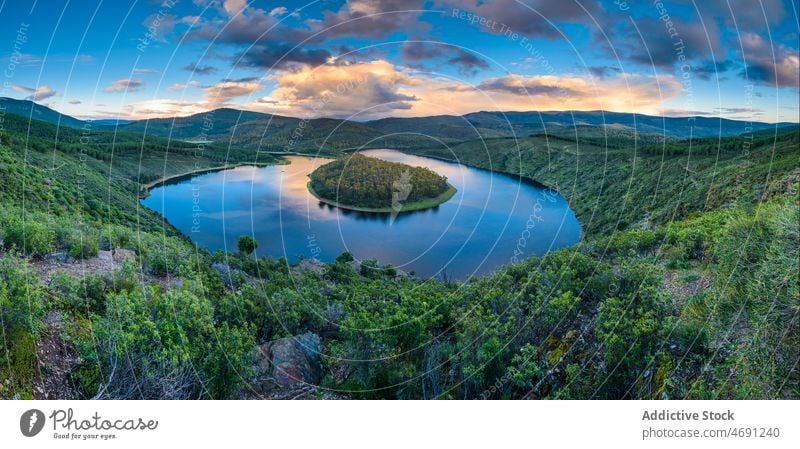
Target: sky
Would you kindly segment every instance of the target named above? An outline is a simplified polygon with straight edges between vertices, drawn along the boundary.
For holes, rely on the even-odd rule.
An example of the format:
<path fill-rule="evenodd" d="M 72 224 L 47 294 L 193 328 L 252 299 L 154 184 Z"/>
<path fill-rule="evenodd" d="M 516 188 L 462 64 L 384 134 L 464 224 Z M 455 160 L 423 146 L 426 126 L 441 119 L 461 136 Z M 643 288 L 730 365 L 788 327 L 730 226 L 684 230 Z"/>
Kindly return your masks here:
<path fill-rule="evenodd" d="M 652 1 L 614 0 L 385 0 L 313 1 L 177 0 L 0 0 L 0 96 L 33 100 L 78 118 L 141 118 L 183 116 L 224 106 L 298 117 L 332 117 L 356 120 L 494 111 L 601 110 L 672 116 L 700 115 L 744 120 L 798 122 L 800 64 L 797 4 L 791 0 L 678 0 Z"/>

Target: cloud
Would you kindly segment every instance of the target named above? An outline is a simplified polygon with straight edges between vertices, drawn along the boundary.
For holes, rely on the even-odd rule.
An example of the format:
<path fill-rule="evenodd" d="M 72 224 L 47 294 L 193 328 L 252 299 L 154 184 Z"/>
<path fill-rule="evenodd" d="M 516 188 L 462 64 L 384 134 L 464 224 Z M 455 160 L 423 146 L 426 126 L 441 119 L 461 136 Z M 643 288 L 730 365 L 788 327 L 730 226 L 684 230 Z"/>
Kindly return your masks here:
<path fill-rule="evenodd" d="M 210 107 L 202 102 L 165 99 L 153 99 L 144 101 L 128 104 L 120 114 L 120 118 L 133 119 L 160 118 L 182 116 L 186 116 L 207 111 Z M 110 113 L 103 111 L 96 111 L 106 116 Z"/>
<path fill-rule="evenodd" d="M 497 92 L 510 93 L 516 95 L 560 95 L 564 96 L 576 93 L 573 90 L 565 86 L 561 79 L 557 77 L 527 77 L 515 75 L 509 75 L 504 77 L 488 79 L 481 82 L 477 87 L 478 90 Z"/>
<path fill-rule="evenodd" d="M 696 63 L 691 66 L 691 72 L 699 78 L 703 80 L 709 80 L 722 74 L 723 73 L 728 71 L 735 67 L 736 63 L 732 60 L 723 60 L 721 61 L 707 60 Z"/>
<path fill-rule="evenodd" d="M 643 66 L 672 70 L 676 64 L 681 63 L 685 60 L 714 58 L 720 60 L 725 58 L 725 50 L 720 41 L 720 31 L 715 21 L 710 20 L 703 23 L 681 19 L 676 17 L 666 16 L 669 22 L 653 17 L 637 18 L 634 22 L 622 21 L 614 27 L 605 29 L 610 43 L 597 33 L 594 40 L 604 45 L 609 56 L 618 56 Z"/>
<path fill-rule="evenodd" d="M 167 41 L 166 37 L 170 35 L 174 32 L 175 27 L 178 23 L 182 23 L 182 20 L 171 14 L 163 14 L 159 13 L 150 15 L 144 20 L 143 25 L 148 31 L 147 38 L 155 42 L 166 43 Z"/>
<path fill-rule="evenodd" d="M 244 44 L 248 49 L 236 55 L 233 59 L 235 65 L 273 69 L 293 69 L 300 65 L 316 66 L 326 62 L 332 57 L 331 50 L 315 47 L 331 39 L 343 37 L 379 38 L 397 32 L 421 31 L 427 29 L 428 25 L 418 20 L 424 0 L 350 0 L 334 11 L 329 10 L 323 11 L 323 19 L 306 19 L 301 27 L 291 26 L 284 20 L 289 10 L 282 6 L 268 11 L 248 5 L 243 0 L 228 0 L 222 3 L 221 17 L 204 20 L 189 18 L 193 26 L 187 33 L 187 39 L 213 41 L 217 43 L 239 46 Z M 301 9 L 288 14 L 293 17 L 300 17 Z M 455 60 L 454 63 L 469 64 L 468 60 Z"/>
<path fill-rule="evenodd" d="M 268 14 L 269 16 L 273 17 L 285 15 L 288 11 L 288 9 L 283 6 L 279 6 L 281 7 L 276 7 L 271 10 Z"/>
<path fill-rule="evenodd" d="M 182 68 L 184 70 L 192 72 L 197 75 L 208 75 L 216 73 L 218 69 L 212 66 L 207 65 L 205 66 L 200 65 L 195 62 L 193 62 Z"/>
<path fill-rule="evenodd" d="M 741 77 L 767 85 L 779 87 L 792 87 L 796 89 L 800 86 L 800 55 L 796 49 L 792 49 L 779 44 L 772 45 L 756 33 L 742 33 L 741 42 L 743 53 L 743 57 L 746 67 L 741 73 Z"/>
<path fill-rule="evenodd" d="M 448 12 L 448 17 L 466 20 L 467 14 L 471 14 L 479 19 L 485 19 L 483 23 L 491 22 L 497 26 L 480 26 L 480 30 L 488 33 L 501 34 L 507 30 L 529 36 L 553 39 L 558 39 L 562 37 L 558 27 L 562 23 L 579 23 L 590 24 L 592 16 L 598 16 L 600 12 L 597 3 L 593 1 L 577 1 L 529 0 L 524 2 L 527 6 L 515 0 L 495 0 L 491 1 L 477 0 L 442 0 L 440 3 L 454 8 Z"/>
<path fill-rule="evenodd" d="M 329 11 L 323 12 L 323 20 L 309 20 L 305 23 L 311 28 L 311 32 L 325 39 L 344 37 L 380 38 L 399 31 L 407 32 L 428 30 L 428 25 L 418 19 L 425 2 L 421 0 L 349 0 L 336 12 Z"/>
<path fill-rule="evenodd" d="M 455 46 L 437 42 L 413 41 L 407 41 L 402 45 L 401 50 L 404 59 L 413 66 L 418 68 L 425 69 L 424 62 L 431 60 L 444 60 L 448 65 L 457 67 L 462 74 L 469 75 L 474 75 L 480 69 L 489 69 L 489 65 L 486 61 L 472 53 Z"/>
<path fill-rule="evenodd" d="M 223 3 L 223 8 L 229 16 L 234 16 L 240 13 L 247 5 L 247 0 L 225 0 Z"/>
<path fill-rule="evenodd" d="M 169 88 L 170 91 L 177 91 L 186 89 L 190 87 L 195 87 L 199 85 L 199 81 L 193 80 L 185 84 L 181 83 L 176 83 L 172 84 Z"/>
<path fill-rule="evenodd" d="M 40 86 L 33 88 L 17 85 L 12 85 L 12 87 L 15 91 L 27 94 L 29 94 L 26 98 L 27 100 L 36 101 L 41 101 L 54 96 L 58 95 L 58 92 L 52 90 L 49 86 L 45 85 Z"/>
<path fill-rule="evenodd" d="M 412 93 L 403 92 L 403 89 L 413 86 L 420 81 L 399 71 L 391 64 L 384 60 L 350 64 L 327 64 L 313 68 L 309 67 L 299 70 L 274 75 L 268 79 L 277 83 L 277 87 L 270 95 L 250 104 L 251 109 L 264 110 L 305 117 L 311 116 L 346 117 L 354 113 L 362 113 L 369 116 L 381 116 L 390 115 L 393 111 L 410 109 L 416 99 Z"/>
<path fill-rule="evenodd" d="M 71 100 L 67 102 L 70 104 L 73 105 L 83 104 L 82 103 L 80 100 Z"/>
<path fill-rule="evenodd" d="M 619 74 L 622 70 L 618 67 L 606 66 L 589 66 L 588 69 L 592 76 L 599 78 L 604 79 L 613 75 Z"/>
<path fill-rule="evenodd" d="M 272 70 L 297 67 L 299 65 L 318 66 L 332 59 L 332 55 L 329 51 L 321 49 L 313 49 L 300 47 L 294 48 L 284 45 L 267 45 L 253 47 L 240 54 L 236 59 L 243 66 Z"/>
<path fill-rule="evenodd" d="M 719 107 L 712 110 L 716 113 L 730 115 L 734 115 L 745 114 L 751 116 L 759 115 L 763 115 L 766 111 L 762 109 L 749 107 Z"/>
<path fill-rule="evenodd" d="M 701 2 L 693 2 L 706 22 L 713 20 L 720 20 L 727 26 L 737 29 L 739 33 L 745 32 L 766 31 L 780 24 L 787 16 L 783 0 L 705 0 Z"/>
<path fill-rule="evenodd" d="M 250 95 L 264 87 L 257 79 L 251 78 L 245 78 L 247 79 L 235 80 L 226 79 L 214 85 L 202 87 L 205 94 L 207 102 L 212 105 L 217 105 L 225 103 L 235 98 Z"/>
<path fill-rule="evenodd" d="M 142 68 L 137 68 L 133 70 L 133 74 L 143 75 L 150 74 L 156 74 L 160 73 L 159 70 L 154 69 Z"/>
<path fill-rule="evenodd" d="M 482 110 L 522 111 L 571 110 L 587 111 L 600 110 L 657 114 L 666 100 L 678 97 L 682 93 L 681 85 L 673 75 L 645 75 L 620 74 L 600 81 L 596 78 L 575 76 L 533 76 L 511 75 L 487 79 L 475 87 L 442 80 L 427 80 L 414 90 L 414 95 L 420 99 L 408 115 L 462 114 Z"/>
<path fill-rule="evenodd" d="M 18 66 L 29 67 L 39 66 L 43 62 L 43 58 L 32 54 L 20 53 L 18 54 L 11 54 L 8 58 L 8 63 L 18 65 Z"/>
<path fill-rule="evenodd" d="M 511 75 L 486 79 L 476 86 L 455 82 L 447 78 L 423 75 L 404 68 L 399 68 L 384 60 L 343 65 L 329 64 L 275 75 L 269 78 L 278 85 L 269 95 L 248 104 L 246 108 L 285 115 L 320 117 L 355 117 L 360 120 L 392 116 L 422 116 L 444 114 L 463 114 L 481 110 L 595 110 L 630 111 L 642 113 L 659 113 L 664 102 L 680 95 L 682 87 L 673 75 L 639 75 L 621 74 L 601 80 L 575 76 L 533 76 Z"/>
<path fill-rule="evenodd" d="M 136 92 L 140 90 L 144 85 L 144 81 L 140 80 L 132 79 L 119 79 L 121 80 L 112 81 L 109 86 L 104 89 L 105 92 L 113 93 L 124 92 Z"/>

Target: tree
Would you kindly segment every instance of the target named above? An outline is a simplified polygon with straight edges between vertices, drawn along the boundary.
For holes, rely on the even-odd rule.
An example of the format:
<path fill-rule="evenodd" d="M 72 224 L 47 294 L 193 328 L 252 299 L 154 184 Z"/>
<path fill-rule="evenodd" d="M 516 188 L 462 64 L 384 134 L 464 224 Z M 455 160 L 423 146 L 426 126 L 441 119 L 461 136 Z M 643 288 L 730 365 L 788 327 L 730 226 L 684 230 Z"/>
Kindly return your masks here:
<path fill-rule="evenodd" d="M 238 241 L 238 247 L 239 251 L 245 254 L 249 255 L 253 253 L 258 246 L 258 242 L 253 238 L 249 236 L 241 236 Z"/>

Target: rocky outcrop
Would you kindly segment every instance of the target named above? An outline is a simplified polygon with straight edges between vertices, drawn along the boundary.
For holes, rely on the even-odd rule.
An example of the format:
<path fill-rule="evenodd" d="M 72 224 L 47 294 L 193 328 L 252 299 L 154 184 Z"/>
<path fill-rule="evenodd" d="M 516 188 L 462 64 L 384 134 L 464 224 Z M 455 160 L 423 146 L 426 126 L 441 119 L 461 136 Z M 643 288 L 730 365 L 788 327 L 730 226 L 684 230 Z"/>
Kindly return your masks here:
<path fill-rule="evenodd" d="M 304 385 L 319 385 L 322 376 L 321 345 L 319 335 L 311 333 L 306 333 L 301 335 L 268 342 L 259 347 L 257 359 L 258 365 L 258 375 L 257 388 L 262 391 L 270 389 L 270 385 L 279 388 L 293 388 Z"/>
<path fill-rule="evenodd" d="M 125 249 L 119 248 L 113 249 L 113 260 L 118 263 L 121 263 L 127 261 L 136 262 L 136 252 L 132 250 Z"/>

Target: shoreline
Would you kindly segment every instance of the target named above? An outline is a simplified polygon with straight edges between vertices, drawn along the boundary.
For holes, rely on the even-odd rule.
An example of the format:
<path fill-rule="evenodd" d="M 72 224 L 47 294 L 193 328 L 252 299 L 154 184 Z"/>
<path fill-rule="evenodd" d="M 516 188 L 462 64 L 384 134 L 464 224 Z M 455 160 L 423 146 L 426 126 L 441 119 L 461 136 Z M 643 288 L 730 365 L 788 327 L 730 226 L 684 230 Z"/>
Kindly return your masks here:
<path fill-rule="evenodd" d="M 168 176 L 163 177 L 145 184 L 140 185 L 139 199 L 146 199 L 150 194 L 150 190 L 163 185 L 167 183 L 185 178 L 190 178 L 194 176 L 211 172 L 221 171 L 244 166 L 252 166 L 263 167 L 275 165 L 285 165 L 287 162 L 282 158 L 278 161 L 269 163 L 263 162 L 245 162 L 220 166 L 203 168 Z"/>
<path fill-rule="evenodd" d="M 457 191 L 455 187 L 448 183 L 448 189 L 437 197 L 405 204 L 399 211 L 391 207 L 374 208 L 349 205 L 343 204 L 320 196 L 311 186 L 311 180 L 307 184 L 307 188 L 310 193 L 321 202 L 330 206 L 352 211 L 371 213 L 399 213 L 423 210 L 436 207 L 448 201 L 454 196 Z"/>

